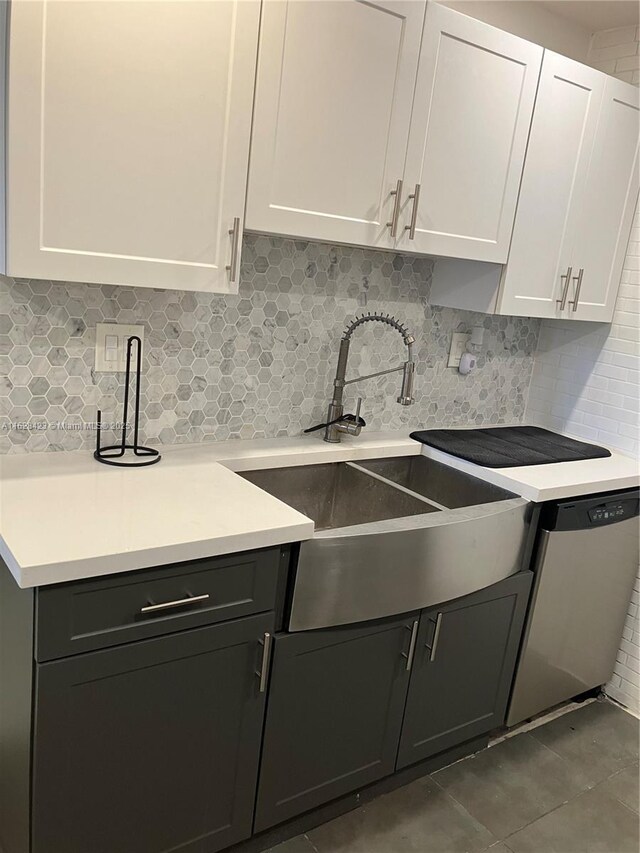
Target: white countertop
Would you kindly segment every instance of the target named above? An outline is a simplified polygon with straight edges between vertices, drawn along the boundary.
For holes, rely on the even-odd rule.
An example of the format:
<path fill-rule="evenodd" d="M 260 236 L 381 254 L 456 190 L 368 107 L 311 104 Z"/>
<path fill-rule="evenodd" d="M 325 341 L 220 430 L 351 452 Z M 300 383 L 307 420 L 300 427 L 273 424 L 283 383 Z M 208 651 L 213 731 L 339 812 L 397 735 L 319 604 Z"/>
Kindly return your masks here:
<path fill-rule="evenodd" d="M 535 502 L 558 500 L 620 489 L 638 487 L 640 483 L 640 462 L 611 449 L 610 457 L 559 463 L 502 468 L 489 468 L 470 463 L 424 444 L 422 454 L 513 492 L 526 499 Z"/>
<path fill-rule="evenodd" d="M 465 462 L 411 440 L 406 433 L 367 433 L 332 446 L 316 436 L 250 441 L 234 441 L 162 448 L 163 461 L 147 468 L 122 469 L 98 464 L 87 451 L 7 455 L 0 458 L 0 553 L 20 587 L 31 587 L 299 541 L 312 537 L 314 522 L 233 473 L 237 471 L 422 453 L 536 502 L 637 486 L 640 482 L 639 462 L 616 452 L 604 459 L 493 470 Z"/>
<path fill-rule="evenodd" d="M 231 468 L 241 470 L 421 452 L 418 444 L 407 437 L 399 435 L 362 437 L 359 441 L 330 445 L 315 437 L 240 442 L 234 441 L 162 448 L 162 462 L 145 468 L 121 468 L 98 464 L 87 451 L 8 455 L 0 457 L 0 554 L 21 588 L 61 582 L 300 541 L 312 537 L 315 526 L 311 520 L 232 472 Z"/>

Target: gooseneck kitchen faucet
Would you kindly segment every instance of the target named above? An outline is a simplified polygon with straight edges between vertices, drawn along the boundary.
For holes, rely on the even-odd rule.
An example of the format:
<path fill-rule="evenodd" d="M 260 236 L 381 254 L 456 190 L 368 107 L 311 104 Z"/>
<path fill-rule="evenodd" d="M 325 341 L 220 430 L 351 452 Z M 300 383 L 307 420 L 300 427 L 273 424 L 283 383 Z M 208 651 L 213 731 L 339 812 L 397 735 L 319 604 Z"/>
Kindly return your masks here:
<path fill-rule="evenodd" d="M 403 371 L 401 391 L 396 401 L 406 407 L 414 402 L 413 394 L 415 366 L 413 359 L 412 346 L 415 340 L 402 323 L 387 314 L 368 313 L 355 318 L 347 327 L 341 339 L 336 374 L 333 385 L 333 396 L 328 409 L 327 419 L 325 423 L 309 428 L 304 432 L 311 432 L 321 428 L 325 429 L 324 440 L 331 443 L 340 443 L 342 433 L 358 436 L 365 423 L 360 415 L 361 397 L 358 400 L 355 414 L 344 414 L 343 397 L 345 386 L 368 379 L 396 372 Z M 407 349 L 407 360 L 399 366 L 346 380 L 346 374 L 351 338 L 357 328 L 367 322 L 381 322 L 397 330 L 402 336 Z"/>

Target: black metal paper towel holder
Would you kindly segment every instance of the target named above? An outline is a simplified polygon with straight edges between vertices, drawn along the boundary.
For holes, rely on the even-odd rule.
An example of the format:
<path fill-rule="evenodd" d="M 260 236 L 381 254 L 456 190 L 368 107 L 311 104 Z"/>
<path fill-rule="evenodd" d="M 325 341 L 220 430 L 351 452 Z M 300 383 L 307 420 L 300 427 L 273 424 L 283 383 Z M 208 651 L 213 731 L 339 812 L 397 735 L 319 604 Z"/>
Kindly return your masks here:
<path fill-rule="evenodd" d="M 96 449 L 93 454 L 95 459 L 104 464 L 123 467 L 140 467 L 152 465 L 160 461 L 162 457 L 157 450 L 139 445 L 139 430 L 140 385 L 141 377 L 141 339 L 136 335 L 131 335 L 127 340 L 126 364 L 122 431 L 120 443 L 103 447 L 101 445 L 102 412 L 98 409 L 97 418 Z M 132 350 L 134 341 L 136 345 L 136 375 L 133 432 L 133 444 L 127 444 L 128 416 L 131 370 Z M 127 449 L 133 451 L 134 460 L 126 454 Z M 138 457 L 147 457 L 142 459 Z"/>

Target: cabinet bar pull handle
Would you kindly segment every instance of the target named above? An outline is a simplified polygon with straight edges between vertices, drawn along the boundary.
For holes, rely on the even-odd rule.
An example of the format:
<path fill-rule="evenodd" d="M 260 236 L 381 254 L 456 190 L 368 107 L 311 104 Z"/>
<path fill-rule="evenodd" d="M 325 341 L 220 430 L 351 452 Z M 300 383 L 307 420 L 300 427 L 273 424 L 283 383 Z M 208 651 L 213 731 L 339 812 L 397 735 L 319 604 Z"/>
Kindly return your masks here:
<path fill-rule="evenodd" d="M 401 201 L 403 183 L 402 179 L 398 179 L 396 186 L 396 189 L 391 191 L 390 194 L 395 197 L 391 221 L 386 223 L 390 230 L 390 235 L 394 238 L 396 237 Z"/>
<path fill-rule="evenodd" d="M 402 652 L 402 656 L 406 658 L 406 671 L 410 671 L 412 667 L 415 651 L 419 623 L 417 619 L 412 623 L 411 630 L 411 635 L 408 652 Z"/>
<path fill-rule="evenodd" d="M 233 226 L 228 233 L 232 236 L 231 255 L 231 263 L 225 267 L 230 273 L 229 280 L 235 283 L 237 275 L 238 243 L 240 235 L 240 217 L 235 217 L 233 221 Z"/>
<path fill-rule="evenodd" d="M 261 665 L 259 672 L 255 673 L 259 676 L 259 692 L 264 693 L 266 689 L 269 670 L 269 662 L 272 637 L 270 633 L 266 632 L 263 638 L 260 642 L 263 646 L 263 651 Z"/>
<path fill-rule="evenodd" d="M 148 605 L 141 608 L 140 612 L 141 614 L 156 612 L 186 605 L 190 605 L 210 599 L 209 593 L 197 596 L 191 596 L 178 600 Z"/>
<path fill-rule="evenodd" d="M 572 275 L 572 267 L 568 266 L 566 275 L 561 275 L 561 282 L 564 278 L 565 281 L 562 292 L 561 298 L 556 300 L 556 302 L 560 307 L 561 311 L 565 309 L 567 301 L 568 291 Z"/>
<path fill-rule="evenodd" d="M 569 304 L 573 306 L 571 311 L 575 312 L 578 307 L 580 293 L 584 269 L 580 268 L 578 275 L 572 279 L 577 282 L 576 283 L 575 293 L 574 300 L 570 300 Z"/>
<path fill-rule="evenodd" d="M 418 182 L 415 186 L 414 193 L 408 196 L 409 199 L 413 199 L 413 204 L 410 224 L 404 227 L 409 231 L 409 239 L 413 240 L 415 236 L 415 233 L 420 194 L 420 185 Z"/>
<path fill-rule="evenodd" d="M 435 629 L 429 657 L 430 662 L 433 662 L 435 659 L 440 633 L 442 621 L 443 613 L 439 612 L 437 616 L 436 621 Z"/>

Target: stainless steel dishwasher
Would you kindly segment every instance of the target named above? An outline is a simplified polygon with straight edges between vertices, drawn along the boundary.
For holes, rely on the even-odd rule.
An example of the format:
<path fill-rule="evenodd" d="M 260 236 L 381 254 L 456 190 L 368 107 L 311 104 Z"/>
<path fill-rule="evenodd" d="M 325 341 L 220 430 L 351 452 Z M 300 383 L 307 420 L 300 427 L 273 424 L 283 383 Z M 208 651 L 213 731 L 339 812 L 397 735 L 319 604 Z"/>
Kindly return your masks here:
<path fill-rule="evenodd" d="M 506 724 L 510 726 L 607 682 L 612 673 L 639 562 L 639 529 L 638 514 L 640 491 L 635 489 L 596 495 L 545 505 L 541 513 L 539 536 L 534 564 L 534 584 L 530 608 Z"/>

